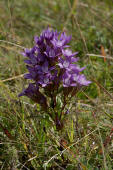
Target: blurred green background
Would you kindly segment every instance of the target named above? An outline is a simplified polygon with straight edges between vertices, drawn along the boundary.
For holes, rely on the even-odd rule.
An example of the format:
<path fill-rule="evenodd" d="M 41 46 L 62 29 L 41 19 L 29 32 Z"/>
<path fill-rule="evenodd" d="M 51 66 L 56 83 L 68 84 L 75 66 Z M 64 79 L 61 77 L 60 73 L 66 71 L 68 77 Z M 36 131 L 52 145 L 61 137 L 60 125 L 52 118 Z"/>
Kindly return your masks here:
<path fill-rule="evenodd" d="M 0 0 L 0 168 L 4 170 L 45 169 L 62 169 L 73 170 L 77 169 L 92 170 L 112 170 L 113 152 L 112 124 L 113 116 L 113 0 L 27 0 Z M 66 117 L 66 121 L 64 131 L 61 133 L 56 132 L 52 125 L 48 123 L 49 118 L 45 115 L 41 115 L 36 106 L 24 97 L 19 100 L 18 95 L 21 91 L 28 83 L 23 78 L 23 74 L 27 72 L 21 53 L 23 51 L 23 47 L 28 48 L 32 47 L 34 42 L 33 41 L 35 35 L 40 35 L 42 30 L 48 27 L 48 26 L 59 31 L 65 31 L 68 35 L 72 35 L 71 47 L 73 51 L 78 51 L 79 63 L 82 66 L 86 65 L 87 66 L 84 72 L 88 79 L 92 81 L 91 85 L 82 89 L 73 100 L 71 106 L 71 111 L 70 115 Z M 61 155 L 60 154 L 61 150 L 65 150 L 68 146 L 72 146 Z M 54 157 L 55 154 L 59 154 L 58 155 Z"/>

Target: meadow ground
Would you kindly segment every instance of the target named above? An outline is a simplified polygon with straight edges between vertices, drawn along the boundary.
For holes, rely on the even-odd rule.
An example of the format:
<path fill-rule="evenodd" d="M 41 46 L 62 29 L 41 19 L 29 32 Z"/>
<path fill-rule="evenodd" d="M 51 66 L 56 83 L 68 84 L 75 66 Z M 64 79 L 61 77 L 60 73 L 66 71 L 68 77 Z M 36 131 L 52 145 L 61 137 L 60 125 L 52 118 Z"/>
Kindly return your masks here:
<path fill-rule="evenodd" d="M 0 166 L 1 170 L 36 170 L 41 169 L 64 170 L 112 170 L 113 168 L 113 86 L 113 0 L 107 0 L 53 0 L 0 0 Z M 88 79 L 92 81 L 91 85 L 82 89 L 72 101 L 70 113 L 65 119 L 65 127 L 62 132 L 57 132 L 51 123 L 51 126 L 46 119 L 46 116 L 39 113 L 35 104 L 33 104 L 27 97 L 18 98 L 18 95 L 28 83 L 23 77 L 23 74 L 27 72 L 21 53 L 23 47 L 28 48 L 32 47 L 34 35 L 39 35 L 41 31 L 47 27 L 48 26 L 59 31 L 63 31 L 72 36 L 71 46 L 74 51 L 79 51 L 79 64 L 82 66 L 86 65 L 87 67 L 84 72 Z"/>

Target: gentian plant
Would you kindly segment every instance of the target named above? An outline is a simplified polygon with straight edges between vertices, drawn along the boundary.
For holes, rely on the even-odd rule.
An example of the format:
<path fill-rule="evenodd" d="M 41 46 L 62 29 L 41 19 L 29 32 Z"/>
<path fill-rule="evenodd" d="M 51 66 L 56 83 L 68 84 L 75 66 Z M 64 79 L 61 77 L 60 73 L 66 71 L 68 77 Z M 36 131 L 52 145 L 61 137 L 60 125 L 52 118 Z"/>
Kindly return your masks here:
<path fill-rule="evenodd" d="M 47 28 L 47 29 L 43 31 L 39 37 L 35 36 L 34 41 L 35 41 L 35 45 L 30 49 L 26 49 L 23 54 L 27 59 L 25 60 L 24 61 L 28 70 L 28 73 L 24 75 L 25 79 L 29 79 L 32 81 L 29 85 L 28 88 L 24 89 L 19 95 L 20 96 L 27 96 L 33 101 L 39 104 L 41 110 L 49 115 L 55 124 L 58 130 L 62 129 L 63 125 L 63 120 L 65 116 L 69 111 L 67 107 L 68 102 L 71 102 L 71 98 L 76 95 L 79 89 L 83 86 L 88 86 L 90 83 L 81 72 L 85 69 L 85 67 L 81 68 L 77 65 L 78 58 L 76 57 L 77 53 L 78 52 L 72 53 L 72 52 L 69 45 L 67 45 L 70 41 L 72 36 L 68 36 L 64 33 L 66 32 L 61 33 L 56 31 L 54 31 L 49 28 Z"/>

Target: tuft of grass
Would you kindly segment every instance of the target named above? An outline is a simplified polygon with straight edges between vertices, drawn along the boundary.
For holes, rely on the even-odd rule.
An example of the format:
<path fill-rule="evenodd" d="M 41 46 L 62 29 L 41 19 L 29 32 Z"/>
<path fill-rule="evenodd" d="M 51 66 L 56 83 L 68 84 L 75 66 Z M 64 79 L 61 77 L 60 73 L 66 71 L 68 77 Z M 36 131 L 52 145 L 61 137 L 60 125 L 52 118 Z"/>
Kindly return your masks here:
<path fill-rule="evenodd" d="M 108 57 L 113 58 L 113 8 L 112 1 L 102 0 L 104 1 L 92 0 L 93 1 L 87 0 L 86 1 L 80 0 L 52 0 L 44 1 L 38 0 L 23 0 L 19 1 L 13 0 L 1 0 L 0 3 L 0 81 L 0 168 L 5 170 L 12 169 L 20 170 L 43 169 L 63 169 L 72 170 L 79 169 L 88 170 L 92 169 L 94 170 L 105 169 L 112 170 L 113 168 L 112 164 L 113 160 L 112 156 L 113 152 L 113 87 L 113 60 Z M 29 49 L 33 44 L 33 39 L 34 35 L 39 35 L 42 30 L 48 26 L 49 26 L 60 31 L 65 30 L 67 34 L 72 34 L 72 40 L 71 45 L 74 51 L 79 51 L 79 65 L 87 65 L 87 69 L 85 69 L 84 73 L 88 78 L 92 80 L 92 84 L 88 87 L 81 90 L 73 100 L 69 107 L 71 111 L 65 118 L 65 129 L 61 132 L 56 132 L 55 128 L 47 115 L 42 114 L 35 104 L 25 97 L 19 99 L 18 95 L 27 84 L 27 82 L 22 78 L 26 70 L 21 53 L 24 47 Z M 105 54 L 101 51 L 103 46 Z M 103 55 L 103 58 L 98 57 Z"/>

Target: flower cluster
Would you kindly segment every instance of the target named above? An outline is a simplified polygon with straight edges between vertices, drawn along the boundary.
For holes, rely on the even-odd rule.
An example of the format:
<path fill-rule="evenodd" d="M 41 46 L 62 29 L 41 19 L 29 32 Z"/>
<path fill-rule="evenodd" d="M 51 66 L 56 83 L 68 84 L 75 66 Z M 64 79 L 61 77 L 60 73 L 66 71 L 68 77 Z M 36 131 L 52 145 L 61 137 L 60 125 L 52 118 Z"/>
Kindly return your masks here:
<path fill-rule="evenodd" d="M 81 86 L 83 85 L 87 86 L 90 82 L 91 81 L 87 81 L 84 75 L 79 73 L 86 67 L 81 68 L 76 64 L 75 64 L 78 60 L 79 59 L 74 57 L 77 53 L 78 52 L 72 53 L 72 52 L 67 44 L 71 41 L 71 36 L 67 36 L 64 32 L 60 33 L 56 31 L 50 30 L 48 27 L 47 29 L 43 31 L 39 37 L 34 37 L 35 43 L 34 47 L 30 49 L 26 49 L 23 55 L 29 59 L 23 61 L 28 65 L 26 65 L 29 72 L 29 73 L 24 76 L 27 80 L 28 79 L 34 80 L 36 87 L 43 87 L 43 88 L 51 84 L 55 83 L 59 84 L 59 83 L 63 85 L 63 87 L 77 86 Z M 33 86 L 29 86 L 31 87 L 28 87 L 28 91 L 30 91 L 30 93 L 34 93 L 34 90 L 32 91 Z M 25 90 L 23 94 L 25 95 Z"/>
<path fill-rule="evenodd" d="M 28 88 L 23 90 L 19 95 L 19 96 L 23 96 L 24 95 L 30 98 L 37 103 L 39 103 L 42 107 L 44 109 L 47 111 L 48 107 L 47 97 L 51 98 L 49 106 L 55 109 L 55 106 L 58 110 L 57 95 L 60 91 L 63 95 L 63 101 L 62 108 L 60 105 L 60 110 L 61 114 L 59 118 L 58 119 L 58 114 L 56 110 L 55 111 L 56 119 L 55 117 L 56 124 L 61 121 L 61 116 L 66 104 L 66 98 L 70 93 L 72 97 L 73 96 L 72 89 L 74 89 L 74 91 L 82 86 L 86 86 L 91 83 L 89 82 L 81 72 L 85 69 L 85 67 L 81 68 L 77 65 L 78 58 L 76 57 L 77 53 L 78 52 L 72 53 L 72 52 L 67 44 L 71 41 L 71 36 L 66 36 L 65 32 L 61 33 L 56 31 L 54 31 L 49 28 L 47 28 L 47 29 L 43 31 L 39 37 L 34 37 L 35 45 L 30 49 L 26 49 L 23 54 L 23 56 L 27 58 L 24 61 L 28 70 L 28 73 L 23 76 L 27 79 L 29 79 L 33 81 L 33 82 L 29 84 Z M 39 91 L 41 90 L 39 89 L 43 89 L 43 93 Z M 62 92 L 59 90 L 62 89 Z"/>

